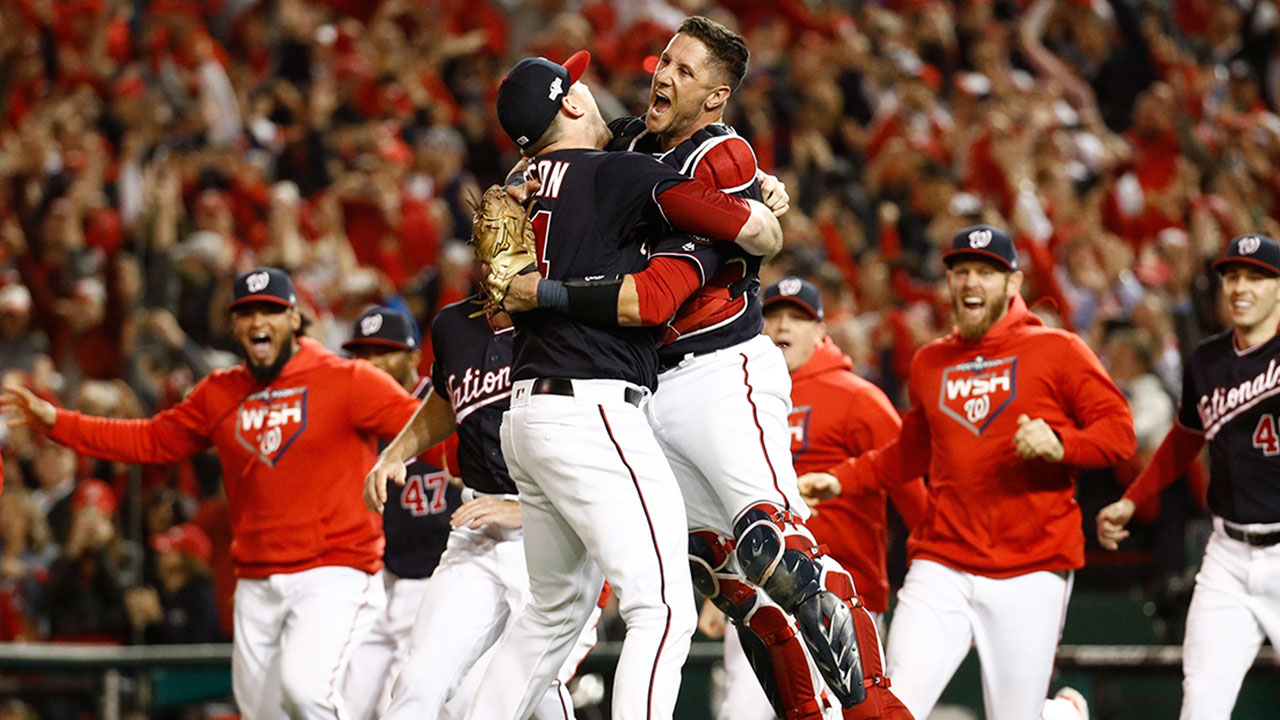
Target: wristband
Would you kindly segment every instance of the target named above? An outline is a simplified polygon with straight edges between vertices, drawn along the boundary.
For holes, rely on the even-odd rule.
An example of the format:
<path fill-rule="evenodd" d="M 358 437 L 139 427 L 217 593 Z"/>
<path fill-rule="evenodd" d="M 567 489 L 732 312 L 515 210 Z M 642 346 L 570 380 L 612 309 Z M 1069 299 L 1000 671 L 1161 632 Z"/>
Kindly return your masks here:
<path fill-rule="evenodd" d="M 537 287 L 537 304 L 540 309 L 568 312 L 570 308 L 569 293 L 563 281 L 541 278 Z"/>

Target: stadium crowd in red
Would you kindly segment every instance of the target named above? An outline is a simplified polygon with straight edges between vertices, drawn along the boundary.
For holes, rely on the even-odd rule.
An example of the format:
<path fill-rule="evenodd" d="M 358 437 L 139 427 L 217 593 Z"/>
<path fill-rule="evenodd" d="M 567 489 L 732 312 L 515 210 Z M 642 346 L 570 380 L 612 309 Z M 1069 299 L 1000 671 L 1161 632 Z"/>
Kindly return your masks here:
<path fill-rule="evenodd" d="M 46 398 L 94 414 L 136 418 L 164 409 L 213 368 L 236 362 L 225 311 L 235 273 L 267 263 L 291 272 L 316 339 L 337 349 L 357 314 L 371 301 L 405 307 L 426 327 L 436 309 L 472 291 L 468 197 L 502 177 L 517 157 L 493 115 L 496 83 L 513 58 L 536 53 L 558 60 L 583 47 L 594 55 L 589 82 L 607 117 L 643 111 L 650 95 L 646 65 L 686 14 L 706 14 L 744 32 L 752 53 L 749 74 L 726 119 L 752 142 L 761 166 L 786 181 L 793 207 L 783 219 L 787 248 L 763 273 L 766 284 L 790 272 L 812 277 L 824 291 L 829 331 L 866 375 L 898 401 L 913 350 L 949 327 L 939 248 L 961 227 L 980 221 L 1008 228 L 1017 238 L 1035 311 L 1087 338 L 1134 405 L 1141 452 L 1117 477 L 1129 479 L 1171 424 L 1182 353 L 1219 323 L 1207 261 L 1233 236 L 1252 231 L 1280 237 L 1280 132 L 1276 5 L 1222 0 L 887 0 L 881 3 L 721 0 L 384 0 L 380 2 L 279 0 L 18 0 L 0 5 L 0 363 L 5 383 L 24 383 Z M 5 489 L 0 499 L 0 639 L 190 642 L 229 633 L 227 534 L 216 461 L 137 469 L 90 460 L 14 429 L 2 441 Z M 196 621 L 174 628 L 165 609 L 187 602 Z"/>

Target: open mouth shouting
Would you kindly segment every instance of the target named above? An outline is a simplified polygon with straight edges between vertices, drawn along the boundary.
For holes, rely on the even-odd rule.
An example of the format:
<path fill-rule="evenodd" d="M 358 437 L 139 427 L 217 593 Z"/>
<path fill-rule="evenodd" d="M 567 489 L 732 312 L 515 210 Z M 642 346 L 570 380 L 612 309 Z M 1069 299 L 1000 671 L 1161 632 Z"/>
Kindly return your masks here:
<path fill-rule="evenodd" d="M 248 349 L 249 358 L 256 364 L 265 364 L 270 361 L 274 351 L 274 346 L 270 334 L 265 331 L 259 331 L 251 334 L 249 338 Z"/>

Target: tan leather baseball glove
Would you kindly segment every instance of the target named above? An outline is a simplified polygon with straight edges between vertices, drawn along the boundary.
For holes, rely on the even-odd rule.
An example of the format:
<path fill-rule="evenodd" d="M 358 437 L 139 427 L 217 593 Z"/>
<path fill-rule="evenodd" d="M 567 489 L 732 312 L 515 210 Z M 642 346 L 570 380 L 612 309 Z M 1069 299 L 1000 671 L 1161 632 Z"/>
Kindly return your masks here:
<path fill-rule="evenodd" d="M 485 299 L 483 312 L 492 315 L 502 310 L 502 303 L 511 280 L 527 268 L 536 265 L 536 244 L 535 235 L 526 210 L 500 185 L 493 185 L 484 192 L 477 204 L 472 226 L 472 239 L 475 257 L 490 266 L 483 288 Z"/>

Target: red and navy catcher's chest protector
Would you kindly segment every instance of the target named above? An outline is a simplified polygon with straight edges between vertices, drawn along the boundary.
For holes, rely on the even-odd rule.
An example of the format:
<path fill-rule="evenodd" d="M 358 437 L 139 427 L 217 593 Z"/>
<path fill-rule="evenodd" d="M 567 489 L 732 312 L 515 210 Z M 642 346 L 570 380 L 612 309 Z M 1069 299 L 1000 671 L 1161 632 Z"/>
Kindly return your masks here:
<path fill-rule="evenodd" d="M 749 254 L 733 243 L 714 243 L 700 237 L 677 232 L 668 232 L 650 248 L 650 257 L 671 256 L 686 260 L 698 269 L 704 285 L 678 311 L 659 353 L 662 365 L 674 365 L 687 354 L 697 354 L 733 346 L 759 335 L 763 327 L 758 273 L 762 258 Z M 647 132 L 643 117 L 618 119 L 609 125 L 615 136 L 608 148 L 649 153 L 685 176 L 697 177 L 713 184 L 723 192 L 749 199 L 762 200 L 760 187 L 755 178 L 756 162 L 750 146 L 728 125 L 716 123 L 706 126 L 668 152 L 662 152 L 658 137 Z"/>

